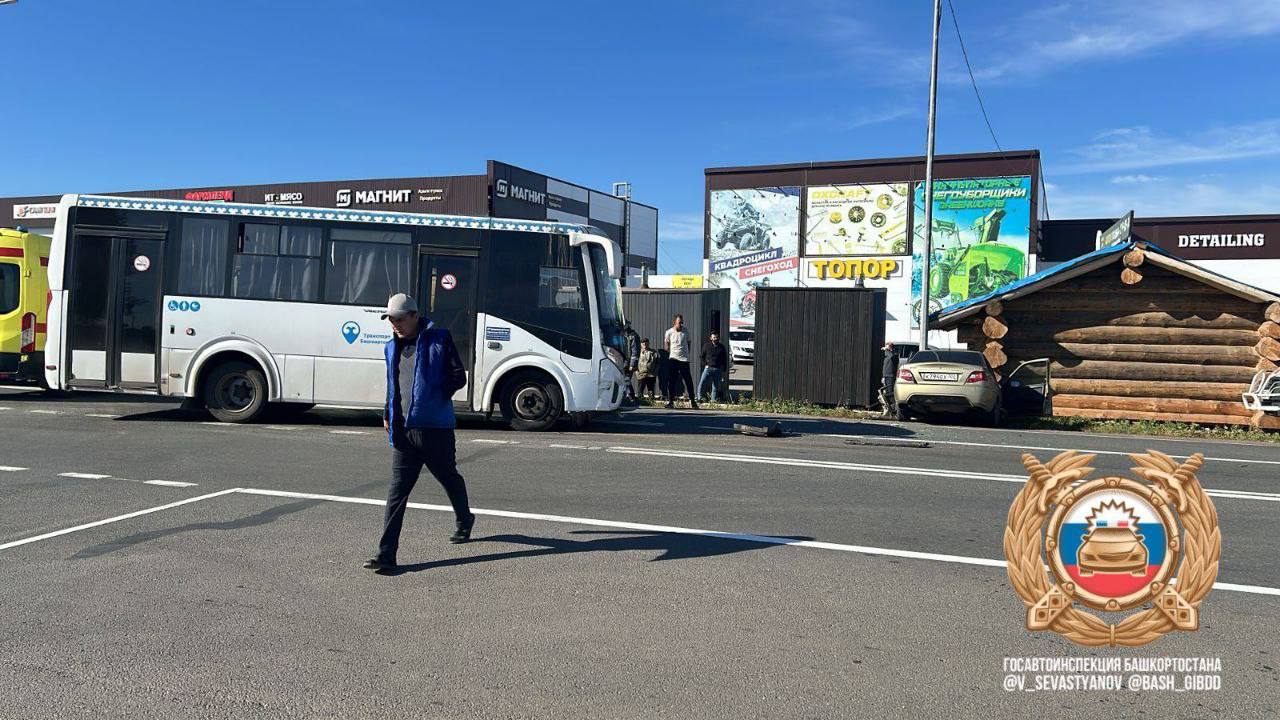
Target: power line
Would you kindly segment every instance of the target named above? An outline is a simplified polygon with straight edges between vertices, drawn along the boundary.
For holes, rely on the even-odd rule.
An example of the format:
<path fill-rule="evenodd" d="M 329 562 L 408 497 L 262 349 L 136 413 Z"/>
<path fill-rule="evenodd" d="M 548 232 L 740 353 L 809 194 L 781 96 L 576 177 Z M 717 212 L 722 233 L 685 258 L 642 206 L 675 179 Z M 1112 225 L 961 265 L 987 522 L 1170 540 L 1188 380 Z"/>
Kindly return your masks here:
<path fill-rule="evenodd" d="M 948 5 L 964 60 L 978 104 L 987 127 L 997 149 L 1002 152 L 1002 148 L 996 136 L 977 85 L 976 81 L 959 26 L 957 17 L 952 0 L 947 0 Z"/>

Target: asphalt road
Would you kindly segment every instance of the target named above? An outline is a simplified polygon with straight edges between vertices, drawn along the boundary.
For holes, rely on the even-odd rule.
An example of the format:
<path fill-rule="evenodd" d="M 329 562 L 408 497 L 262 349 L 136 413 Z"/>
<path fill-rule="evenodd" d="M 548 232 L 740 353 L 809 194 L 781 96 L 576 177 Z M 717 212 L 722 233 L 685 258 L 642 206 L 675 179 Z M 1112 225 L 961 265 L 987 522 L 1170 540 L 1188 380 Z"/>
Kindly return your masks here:
<path fill-rule="evenodd" d="M 399 556 L 408 571 L 392 578 L 369 574 L 358 565 L 375 550 L 389 458 L 377 414 L 327 409 L 252 427 L 223 425 L 156 400 L 83 395 L 55 401 L 34 393 L 0 390 L 0 603 L 4 609 L 0 717 L 451 717 L 653 718 L 1026 717 L 1082 712 L 1121 717 L 1275 717 L 1280 710 L 1280 540 L 1280 453 L 1276 446 L 887 423 L 787 419 L 788 438 L 748 438 L 731 431 L 737 415 L 642 410 L 575 432 L 522 434 L 467 420 L 458 432 L 460 463 L 480 518 L 471 544 L 451 547 L 444 494 L 427 476 L 414 494 Z M 1172 634 L 1142 649 L 1089 649 L 1023 628 L 1024 609 L 999 565 L 1007 508 L 1020 486 L 1024 450 L 1046 460 L 1062 448 L 1094 451 L 1100 474 L 1127 474 L 1129 451 L 1207 454 L 1201 480 L 1214 495 L 1224 539 L 1219 586 L 1202 605 L 1202 630 Z M 1221 691 L 1057 691 L 1005 692 L 1004 659 L 1041 656 L 1142 658 L 1184 656 L 1221 658 Z"/>

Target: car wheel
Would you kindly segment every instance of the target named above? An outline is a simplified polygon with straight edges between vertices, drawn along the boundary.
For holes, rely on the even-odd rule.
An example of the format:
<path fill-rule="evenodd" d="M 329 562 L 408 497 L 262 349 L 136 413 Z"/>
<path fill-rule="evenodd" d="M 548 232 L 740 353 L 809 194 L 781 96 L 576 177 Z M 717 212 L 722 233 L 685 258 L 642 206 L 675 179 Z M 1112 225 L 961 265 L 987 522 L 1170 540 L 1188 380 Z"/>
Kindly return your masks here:
<path fill-rule="evenodd" d="M 267 405 L 268 388 L 265 376 L 258 367 L 245 362 L 233 361 L 223 363 L 211 371 L 205 384 L 204 397 L 206 406 L 215 419 L 223 422 L 236 423 L 252 422 L 260 417 Z"/>
<path fill-rule="evenodd" d="M 524 373 L 511 379 L 505 386 L 501 401 L 501 408 L 504 419 L 513 430 L 544 431 L 552 428 L 560 417 L 564 403 L 561 390 L 555 380 L 541 373 Z"/>

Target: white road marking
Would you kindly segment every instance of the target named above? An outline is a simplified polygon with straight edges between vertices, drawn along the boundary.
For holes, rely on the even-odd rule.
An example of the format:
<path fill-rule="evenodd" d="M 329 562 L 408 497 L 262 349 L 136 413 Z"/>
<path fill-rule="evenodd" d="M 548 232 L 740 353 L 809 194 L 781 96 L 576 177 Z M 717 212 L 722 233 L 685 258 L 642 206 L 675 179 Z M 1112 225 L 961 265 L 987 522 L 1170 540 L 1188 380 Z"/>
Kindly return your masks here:
<path fill-rule="evenodd" d="M 80 479 L 91 479 L 95 480 L 100 479 L 107 479 L 112 477 L 111 475 L 105 474 L 84 473 L 74 472 L 65 472 L 58 475 L 64 477 Z"/>
<path fill-rule="evenodd" d="M 237 492 L 239 488 L 232 488 L 186 499 L 122 515 L 47 533 L 40 535 L 0 544 L 0 550 L 3 550 L 104 525 L 129 519 L 149 514 L 219 496 Z"/>
<path fill-rule="evenodd" d="M 585 450 L 589 448 L 583 445 L 563 444 L 559 444 L 553 443 L 548 445 L 548 447 L 553 448 L 568 449 Z"/>
<path fill-rule="evenodd" d="M 1007 562 L 1003 560 L 808 540 L 799 540 L 783 537 L 727 532 L 650 524 L 502 510 L 471 508 L 473 514 L 489 516 L 651 532 L 691 535 L 720 539 L 838 551 L 877 556 L 883 556 L 1000 568 L 1007 568 Z M 385 501 L 376 499 L 249 488 L 240 488 L 233 491 L 244 494 L 300 499 L 309 499 L 356 504 L 383 506 Z M 1280 596 L 1280 588 L 1229 583 L 1215 583 L 1214 589 L 1265 595 Z M 409 508 L 452 513 L 452 506 L 409 502 Z"/>
<path fill-rule="evenodd" d="M 608 448 L 607 452 L 614 453 L 676 457 L 760 464 L 769 464 L 819 468 L 869 471 L 892 474 L 936 476 L 957 479 L 985 479 L 1009 482 L 1026 483 L 1027 476 L 984 473 L 933 468 L 923 468 L 866 464 L 835 461 L 811 460 L 797 458 L 775 457 L 689 451 L 665 449 L 661 450 L 653 449 L 615 446 Z"/>
<path fill-rule="evenodd" d="M 226 423 L 218 421 L 201 421 L 200 424 L 212 426 L 232 428 L 239 425 L 235 423 Z"/>
<path fill-rule="evenodd" d="M 192 487 L 197 485 L 196 483 L 162 480 L 148 480 L 143 482 L 146 484 L 170 487 Z"/>
<path fill-rule="evenodd" d="M 119 417 L 118 415 L 99 413 L 86 413 L 85 417 L 101 418 L 110 419 L 114 419 Z"/>
<path fill-rule="evenodd" d="M 0 411 L 7 411 L 12 409 L 11 407 L 3 406 L 5 407 L 0 407 Z"/>
<path fill-rule="evenodd" d="M 0 466 L 0 472 L 15 472 L 24 471 L 28 469 L 24 467 L 8 466 Z"/>
<path fill-rule="evenodd" d="M 781 457 L 775 457 L 674 450 L 657 450 L 644 448 L 610 447 L 606 452 L 615 453 L 647 455 L 748 463 L 767 464 L 873 472 L 877 473 L 940 477 L 963 480 L 987 480 L 1023 484 L 1027 481 L 1027 476 L 985 473 L 955 470 L 901 466 L 890 466 Z M 1210 496 L 1232 499 L 1280 502 L 1280 493 L 1264 493 L 1226 489 L 1206 488 L 1205 493 Z"/>
<path fill-rule="evenodd" d="M 883 441 L 916 442 L 920 441 L 938 444 L 978 447 L 1000 448 L 1062 452 L 1066 450 L 1078 450 L 1084 453 L 1095 454 L 1129 456 L 1129 452 L 1088 449 L 1047 447 L 1016 444 L 1000 444 L 965 441 L 954 441 L 936 440 L 923 437 L 911 438 L 897 438 L 869 435 L 824 434 L 828 437 L 885 440 Z M 1280 461 L 1275 461 L 1233 458 L 1213 457 L 1206 456 L 1206 461 L 1280 465 Z M 1184 459 L 1189 456 L 1170 455 L 1176 459 Z"/>
<path fill-rule="evenodd" d="M 773 545 L 781 545 L 882 556 L 998 568 L 1008 567 L 1004 560 L 808 540 L 743 533 L 737 533 L 650 524 L 502 510 L 472 508 L 472 512 L 478 515 L 650 532 L 692 535 L 725 540 L 736 540 Z M 385 501 L 377 499 L 252 488 L 230 488 L 223 490 L 23 539 L 0 544 L 1 550 L 36 542 L 233 493 L 297 499 L 307 499 L 385 507 Z M 1214 588 L 1221 590 L 1275 596 L 1280 596 L 1280 588 L 1230 583 L 1215 583 Z M 408 508 L 453 513 L 452 506 L 410 502 Z"/>
<path fill-rule="evenodd" d="M 288 426 L 269 425 L 263 426 L 267 429 L 277 430 L 292 431 L 298 430 L 300 428 L 297 426 Z"/>
<path fill-rule="evenodd" d="M 331 434 L 352 435 L 360 435 L 369 434 L 365 431 L 349 430 L 331 430 L 330 432 Z"/>
<path fill-rule="evenodd" d="M 29 411 L 30 413 L 37 414 L 43 414 L 54 415 L 61 414 L 61 411 L 53 410 L 38 409 L 34 409 Z"/>
<path fill-rule="evenodd" d="M 490 439 L 473 439 L 470 441 L 474 443 L 497 444 L 521 444 L 521 441 Z"/>

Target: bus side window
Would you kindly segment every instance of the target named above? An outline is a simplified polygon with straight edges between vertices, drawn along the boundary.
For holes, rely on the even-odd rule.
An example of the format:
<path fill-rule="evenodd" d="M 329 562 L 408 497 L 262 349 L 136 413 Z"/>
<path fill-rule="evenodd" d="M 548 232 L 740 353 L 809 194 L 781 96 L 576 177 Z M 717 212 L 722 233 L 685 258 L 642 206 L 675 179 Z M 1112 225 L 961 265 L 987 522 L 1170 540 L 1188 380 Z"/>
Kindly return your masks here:
<path fill-rule="evenodd" d="M 383 306 L 390 295 L 400 292 L 412 292 L 413 256 L 411 242 L 412 234 L 407 232 L 361 230 L 333 228 L 330 233 L 324 301 L 329 303 Z"/>
<path fill-rule="evenodd" d="M 232 296 L 246 298 L 303 301 L 316 301 L 319 295 L 321 231 L 319 227 L 301 226 L 284 226 L 250 223 L 243 223 L 233 269 Z"/>
<path fill-rule="evenodd" d="M 184 218 L 182 227 L 179 268 L 175 293 L 185 295 L 220 297 L 225 294 L 230 221 L 225 220 L 194 218 Z"/>

